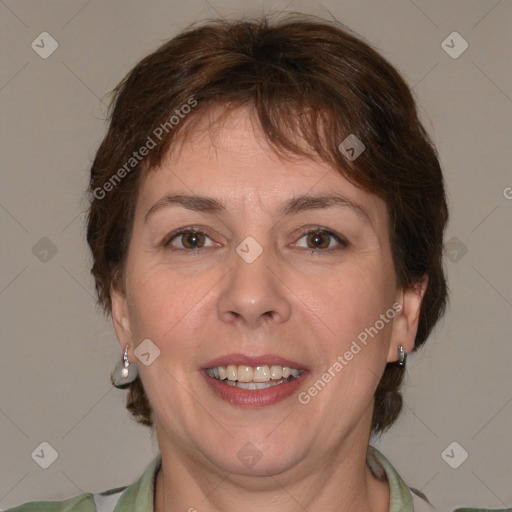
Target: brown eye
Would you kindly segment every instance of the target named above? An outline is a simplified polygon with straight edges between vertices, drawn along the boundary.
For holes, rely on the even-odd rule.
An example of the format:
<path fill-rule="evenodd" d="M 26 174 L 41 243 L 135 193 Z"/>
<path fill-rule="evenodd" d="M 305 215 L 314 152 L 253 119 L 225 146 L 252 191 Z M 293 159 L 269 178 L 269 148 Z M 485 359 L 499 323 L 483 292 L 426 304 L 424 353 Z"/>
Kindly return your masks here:
<path fill-rule="evenodd" d="M 305 231 L 302 236 L 296 244 L 292 246 L 301 247 L 307 249 L 319 250 L 322 252 L 328 253 L 332 251 L 345 249 L 349 247 L 349 242 L 342 236 L 325 229 L 317 228 L 316 229 Z M 306 242 L 299 242 L 304 238 Z"/>
<path fill-rule="evenodd" d="M 197 232 L 188 232 L 190 233 L 185 233 L 181 235 L 182 241 L 183 246 L 188 249 L 192 249 L 196 248 L 203 247 L 205 238 L 204 234 Z"/>
<path fill-rule="evenodd" d="M 330 242 L 331 235 L 323 231 L 316 231 L 314 232 L 310 232 L 307 236 L 307 240 L 310 245 L 311 243 L 311 248 L 318 249 L 324 249 L 328 247 Z"/>
<path fill-rule="evenodd" d="M 163 246 L 173 251 L 182 252 L 196 252 L 193 250 L 197 250 L 213 246 L 215 245 L 208 235 L 196 229 L 188 228 L 183 228 L 176 231 L 166 239 L 168 240 L 163 243 Z"/>

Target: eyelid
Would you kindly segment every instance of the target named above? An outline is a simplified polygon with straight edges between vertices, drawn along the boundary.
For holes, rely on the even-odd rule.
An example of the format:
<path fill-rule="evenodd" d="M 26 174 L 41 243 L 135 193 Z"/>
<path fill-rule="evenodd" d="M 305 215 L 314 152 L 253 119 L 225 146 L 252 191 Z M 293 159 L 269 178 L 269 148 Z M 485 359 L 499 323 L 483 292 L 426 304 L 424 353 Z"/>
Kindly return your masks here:
<path fill-rule="evenodd" d="M 161 245 L 165 247 L 170 247 L 171 241 L 183 234 L 192 233 L 197 233 L 205 235 L 208 238 L 213 241 L 211 236 L 208 233 L 208 229 L 202 226 L 184 226 L 186 227 L 179 228 L 175 230 L 170 234 L 165 236 L 163 240 Z M 200 250 L 205 248 L 188 249 L 173 248 L 171 249 L 175 251 L 190 252 Z"/>
<path fill-rule="evenodd" d="M 334 239 L 340 247 L 336 247 L 327 249 L 309 248 L 303 248 L 310 251 L 330 253 L 341 248 L 346 248 L 350 246 L 350 242 L 342 235 L 330 229 L 316 225 L 312 225 L 299 228 L 299 240 L 305 236 L 317 232 L 323 233 Z M 175 230 L 164 238 L 161 245 L 168 248 L 171 244 L 171 241 L 183 234 L 190 233 L 198 233 L 204 235 L 218 245 L 208 234 L 208 229 L 202 226 L 186 226 Z M 196 253 L 210 247 L 204 247 L 188 249 L 184 249 L 174 247 L 170 250 L 177 252 L 192 252 Z M 296 242 L 290 245 L 295 248 Z"/>
<path fill-rule="evenodd" d="M 349 241 L 342 235 L 331 229 L 316 225 L 303 227 L 299 230 L 300 235 L 299 239 L 303 238 L 303 237 L 312 233 L 318 232 L 322 232 L 335 239 L 338 244 L 343 248 L 347 248 L 351 245 Z M 324 252 L 330 252 L 337 249 L 336 247 L 328 249 L 307 248 L 307 250 L 313 251 Z"/>

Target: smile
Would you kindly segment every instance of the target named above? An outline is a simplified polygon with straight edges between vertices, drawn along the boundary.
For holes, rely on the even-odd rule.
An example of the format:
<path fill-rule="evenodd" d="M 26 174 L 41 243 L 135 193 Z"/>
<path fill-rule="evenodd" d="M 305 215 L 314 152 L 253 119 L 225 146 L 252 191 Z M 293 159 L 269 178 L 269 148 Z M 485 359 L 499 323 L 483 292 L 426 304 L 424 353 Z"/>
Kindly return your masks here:
<path fill-rule="evenodd" d="M 279 365 L 274 365 L 270 366 L 266 365 L 257 366 L 235 365 L 228 365 L 205 369 L 207 375 L 229 386 L 249 390 L 258 390 L 280 385 L 296 379 L 302 374 L 302 370 Z"/>

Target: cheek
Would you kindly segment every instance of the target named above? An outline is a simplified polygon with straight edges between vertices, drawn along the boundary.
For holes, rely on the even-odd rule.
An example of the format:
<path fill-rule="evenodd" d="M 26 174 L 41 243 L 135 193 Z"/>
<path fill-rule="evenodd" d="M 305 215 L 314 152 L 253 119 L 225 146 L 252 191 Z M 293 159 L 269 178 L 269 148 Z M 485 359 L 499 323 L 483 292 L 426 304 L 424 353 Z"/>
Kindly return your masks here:
<path fill-rule="evenodd" d="M 382 314 L 390 311 L 394 297 L 390 286 L 382 278 L 369 272 L 352 276 L 339 275 L 326 287 L 318 290 L 316 313 L 324 323 L 320 325 L 317 348 L 318 357 L 322 362 L 318 369 L 320 379 L 329 381 L 324 398 L 337 410 L 366 407 L 375 391 L 385 366 L 392 326 L 392 319 L 384 322 L 380 319 Z"/>
<path fill-rule="evenodd" d="M 356 336 L 361 330 L 374 324 L 381 314 L 391 307 L 394 296 L 394 287 L 389 285 L 393 282 L 390 277 L 386 278 L 384 270 L 373 265 L 367 268 L 363 267 L 357 271 L 351 270 L 336 273 L 323 285 L 317 285 L 314 292 L 309 295 L 312 305 L 311 309 L 323 319 L 326 325 L 330 327 L 334 334 L 339 335 L 344 339 Z"/>
<path fill-rule="evenodd" d="M 183 278 L 177 274 L 154 267 L 143 268 L 141 264 L 138 268 L 133 268 L 130 276 L 127 280 L 127 290 L 128 306 L 132 329 L 138 337 L 146 337 L 157 340 L 169 335 L 171 331 L 179 328 L 179 324 L 190 315 L 199 304 L 204 293 L 199 281 L 193 277 Z"/>

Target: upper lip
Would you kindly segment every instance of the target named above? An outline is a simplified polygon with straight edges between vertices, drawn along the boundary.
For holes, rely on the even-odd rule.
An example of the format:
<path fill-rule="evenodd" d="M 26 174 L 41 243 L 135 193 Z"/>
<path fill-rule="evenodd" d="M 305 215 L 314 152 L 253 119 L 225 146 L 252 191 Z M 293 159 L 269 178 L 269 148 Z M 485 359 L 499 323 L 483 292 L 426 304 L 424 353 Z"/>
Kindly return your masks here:
<path fill-rule="evenodd" d="M 279 365 L 284 367 L 288 367 L 300 370 L 306 370 L 307 368 L 304 364 L 272 354 L 264 354 L 257 356 L 250 356 L 243 354 L 230 354 L 218 357 L 208 362 L 204 365 L 204 369 L 213 368 L 221 366 L 236 365 L 241 365 L 254 367 L 259 366 L 266 365 L 270 366 L 275 365 Z"/>

